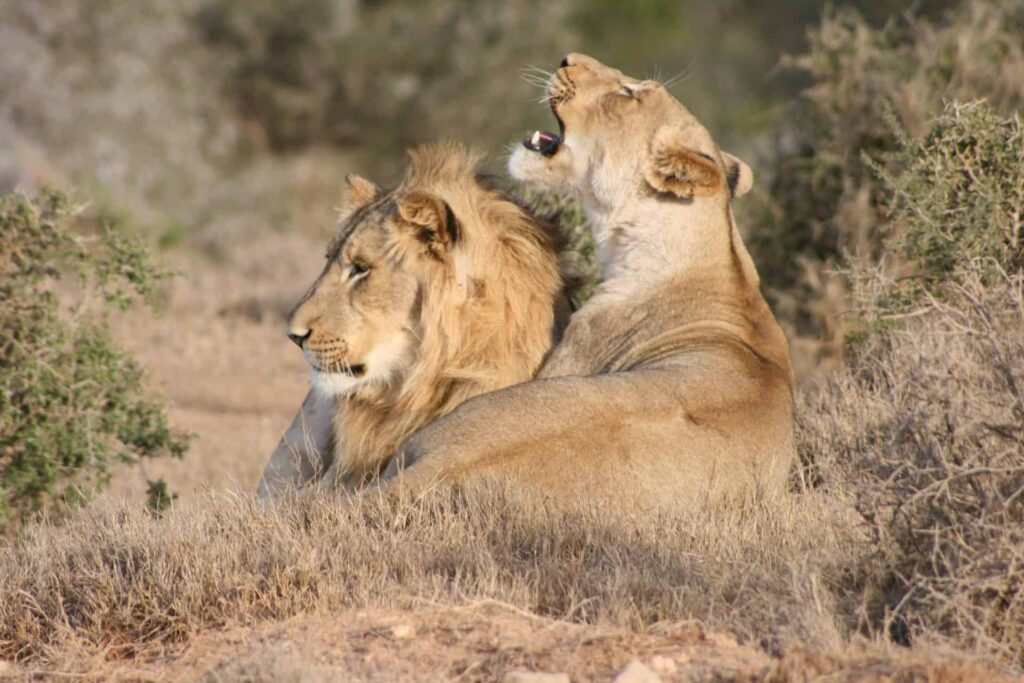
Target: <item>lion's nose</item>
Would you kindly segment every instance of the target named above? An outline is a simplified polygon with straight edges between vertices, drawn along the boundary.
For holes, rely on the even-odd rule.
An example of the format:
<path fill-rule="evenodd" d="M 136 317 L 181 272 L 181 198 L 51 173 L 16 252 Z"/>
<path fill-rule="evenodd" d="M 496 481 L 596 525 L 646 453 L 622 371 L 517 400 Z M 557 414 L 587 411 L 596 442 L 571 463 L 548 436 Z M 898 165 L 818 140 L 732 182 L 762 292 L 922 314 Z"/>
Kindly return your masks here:
<path fill-rule="evenodd" d="M 564 57 L 560 64 L 560 68 L 570 67 L 570 62 L 569 55 L 565 56 L 567 57 Z"/>
<path fill-rule="evenodd" d="M 304 330 L 298 330 L 292 329 L 287 332 L 287 337 L 301 349 L 304 343 L 311 335 L 311 330 L 306 329 Z"/>

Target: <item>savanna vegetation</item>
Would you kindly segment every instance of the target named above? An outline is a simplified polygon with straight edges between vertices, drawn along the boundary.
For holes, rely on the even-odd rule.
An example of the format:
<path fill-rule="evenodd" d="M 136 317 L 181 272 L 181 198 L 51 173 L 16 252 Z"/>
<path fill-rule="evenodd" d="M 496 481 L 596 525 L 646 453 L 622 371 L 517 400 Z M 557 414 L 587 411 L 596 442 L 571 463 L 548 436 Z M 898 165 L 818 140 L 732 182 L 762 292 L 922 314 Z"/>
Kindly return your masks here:
<path fill-rule="evenodd" d="M 90 237 L 73 232 L 74 208 L 59 194 L 47 191 L 34 201 L 17 192 L 0 200 L 0 418 L 0 526 L 10 528 L 39 512 L 60 512 L 65 504 L 85 503 L 89 492 L 107 483 L 114 465 L 136 463 L 139 459 L 164 455 L 182 457 L 186 444 L 185 436 L 170 430 L 160 401 L 148 395 L 142 383 L 142 371 L 133 358 L 116 345 L 105 323 L 110 308 L 126 310 L 137 297 L 155 301 L 157 284 L 164 274 L 155 268 L 143 246 L 127 238 L 107 218 L 101 221 L 98 232 Z M 151 504 L 158 509 L 170 502 L 165 481 L 149 481 Z"/>
<path fill-rule="evenodd" d="M 0 367 L 0 512 L 16 537 L 0 546 L 0 658 L 29 665 L 68 661 L 68 653 L 124 659 L 179 646 L 203 631 L 315 613 L 497 600 L 533 614 L 642 631 L 662 622 L 694 618 L 784 660 L 757 675 L 779 681 L 839 672 L 849 664 L 841 654 L 865 647 L 884 661 L 899 661 L 903 645 L 934 659 L 969 660 L 1024 675 L 1024 276 L 1024 4 L 1018 0 L 922 3 L 910 14 L 898 3 L 846 4 L 819 14 L 818 3 L 659 3 L 564 3 L 509 2 L 499 12 L 474 3 L 189 0 L 185 3 L 89 1 L 62 8 L 9 0 L 0 47 L 0 139 L 11 143 L 0 159 L 0 184 L 66 183 L 93 202 L 76 210 L 56 193 L 10 194 L 2 203 Z M 658 65 L 667 79 L 691 65 L 674 89 L 732 151 L 752 162 L 757 193 L 735 205 L 773 306 L 790 335 L 799 374 L 797 429 L 800 458 L 787 500 L 707 511 L 692 519 L 643 519 L 594 507 L 569 514 L 524 507 L 514 490 L 442 491 L 426 500 L 296 498 L 269 509 L 237 493 L 210 492 L 163 510 L 106 499 L 64 515 L 63 500 L 85 502 L 117 463 L 182 452 L 185 445 L 144 383 L 142 370 L 106 333 L 106 307 L 154 294 L 159 271 L 126 234 L 140 234 L 168 258 L 184 250 L 207 268 L 234 268 L 233 246 L 253 233 L 315 232 L 347 169 L 387 179 L 408 143 L 448 135 L 485 145 L 495 153 L 544 112 L 531 106 L 538 93 L 515 72 L 529 65 L 551 68 L 568 49 L 581 49 L 640 74 Z M 559 211 L 578 272 L 593 284 L 592 250 L 577 206 L 558 197 L 531 197 L 541 208 Z M 794 665 L 794 648 L 834 658 Z M 169 493 L 154 480 L 153 503 L 162 509 Z M 41 509 L 50 519 L 25 521 Z"/>

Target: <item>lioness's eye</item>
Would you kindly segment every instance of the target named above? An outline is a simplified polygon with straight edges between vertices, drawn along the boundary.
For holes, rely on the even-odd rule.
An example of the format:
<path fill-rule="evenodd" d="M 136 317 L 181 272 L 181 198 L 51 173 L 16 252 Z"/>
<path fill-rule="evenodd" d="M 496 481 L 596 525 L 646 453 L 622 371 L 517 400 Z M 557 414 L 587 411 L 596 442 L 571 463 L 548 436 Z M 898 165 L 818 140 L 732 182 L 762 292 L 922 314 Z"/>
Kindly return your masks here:
<path fill-rule="evenodd" d="M 629 85 L 623 84 L 621 93 L 630 97 L 636 97 L 637 89 Z"/>
<path fill-rule="evenodd" d="M 353 261 L 349 267 L 349 277 L 353 279 L 362 277 L 368 274 L 370 269 L 368 266 L 360 262 Z"/>

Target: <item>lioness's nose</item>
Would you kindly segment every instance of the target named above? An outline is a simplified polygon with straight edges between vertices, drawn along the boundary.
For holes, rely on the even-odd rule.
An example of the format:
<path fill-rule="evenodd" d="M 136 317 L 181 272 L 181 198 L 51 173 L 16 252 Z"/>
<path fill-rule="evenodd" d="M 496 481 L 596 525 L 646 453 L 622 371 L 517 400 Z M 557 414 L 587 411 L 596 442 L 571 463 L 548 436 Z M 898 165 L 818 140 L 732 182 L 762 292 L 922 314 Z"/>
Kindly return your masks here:
<path fill-rule="evenodd" d="M 578 66 L 586 67 L 592 69 L 596 69 L 603 66 L 600 62 L 593 58 L 581 53 L 570 53 L 561 61 L 561 67 Z"/>
<path fill-rule="evenodd" d="M 304 343 L 311 335 L 311 330 L 307 329 L 290 329 L 287 333 L 288 338 L 297 345 L 301 349 Z"/>

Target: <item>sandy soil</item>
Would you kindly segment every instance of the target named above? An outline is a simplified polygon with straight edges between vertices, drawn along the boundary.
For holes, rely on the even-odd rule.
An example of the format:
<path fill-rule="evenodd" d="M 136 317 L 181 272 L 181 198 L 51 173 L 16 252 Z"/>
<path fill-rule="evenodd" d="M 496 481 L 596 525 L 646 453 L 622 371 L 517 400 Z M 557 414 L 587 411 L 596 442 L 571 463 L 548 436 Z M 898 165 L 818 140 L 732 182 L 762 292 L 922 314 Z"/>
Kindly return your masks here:
<path fill-rule="evenodd" d="M 124 674 L 163 680 L 252 681 L 306 680 L 346 681 L 498 681 L 517 671 L 566 673 L 574 680 L 610 680 L 636 657 L 665 680 L 710 680 L 712 674 L 725 677 L 750 676 L 765 670 L 772 660 L 755 650 L 741 647 L 724 634 L 706 633 L 698 623 L 682 623 L 656 628 L 645 634 L 554 621 L 527 614 L 497 603 L 451 608 L 437 608 L 406 612 L 365 611 L 348 613 L 335 618 L 301 617 L 256 628 L 236 628 L 197 637 L 182 654 L 167 659 L 157 658 Z"/>
<path fill-rule="evenodd" d="M 0 680 L 202 681 L 206 683 L 241 682 L 446 681 L 524 683 L 565 683 L 569 681 L 607 681 L 615 683 L 803 683 L 811 681 L 838 683 L 1009 683 L 1017 679 L 949 656 L 937 650 L 922 652 L 848 648 L 843 654 L 822 656 L 796 650 L 774 658 L 755 647 L 738 644 L 729 634 L 708 631 L 697 621 L 656 624 L 640 633 L 596 625 L 581 625 L 539 617 L 499 603 L 485 602 L 456 607 L 428 607 L 406 611 L 354 610 L 329 617 L 303 615 L 284 621 L 251 626 L 233 626 L 197 634 L 179 647 L 141 652 L 132 660 L 103 655 L 82 659 L 69 652 L 66 659 L 48 670 L 21 668 L 0 661 Z"/>

